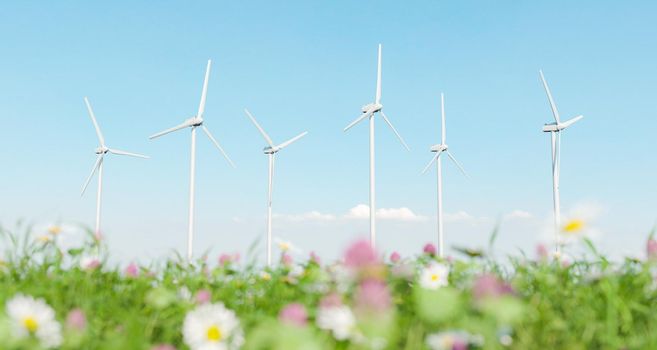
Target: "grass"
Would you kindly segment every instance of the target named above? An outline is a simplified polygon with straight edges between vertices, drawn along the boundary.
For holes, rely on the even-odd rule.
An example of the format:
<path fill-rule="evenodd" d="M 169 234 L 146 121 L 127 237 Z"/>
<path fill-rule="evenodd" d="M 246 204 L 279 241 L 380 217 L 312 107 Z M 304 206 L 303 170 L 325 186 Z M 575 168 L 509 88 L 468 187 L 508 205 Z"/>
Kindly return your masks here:
<path fill-rule="evenodd" d="M 175 258 L 157 266 L 132 266 L 128 268 L 106 265 L 107 248 L 91 236 L 77 248 L 61 251 L 55 239 L 33 240 L 29 232 L 11 233 L 3 229 L 2 234 L 9 247 L 0 264 L 0 349 L 39 349 L 41 342 L 36 332 L 21 336 L 15 330 L 21 325 L 6 311 L 6 304 L 20 293 L 42 299 L 54 310 L 56 322 L 62 325 L 60 349 L 163 349 L 189 349 L 183 334 L 184 317 L 202 305 L 222 303 L 237 316 L 245 339 L 243 349 L 651 349 L 657 349 L 657 285 L 655 281 L 657 266 L 652 259 L 640 260 L 630 258 L 613 263 L 597 252 L 591 242 L 583 241 L 592 252 L 590 259 L 567 262 L 549 256 L 534 260 L 520 256 L 500 264 L 477 251 L 460 260 L 446 261 L 419 250 L 417 255 L 391 262 L 356 244 L 347 251 L 343 263 L 321 264 L 311 259 L 298 263 L 282 262 L 271 268 L 264 269 L 251 262 L 241 264 L 227 256 L 222 263 L 200 260 L 191 265 Z M 318 321 L 335 302 L 351 311 L 355 321 L 347 327 L 347 337 L 337 337 L 332 327 L 320 326 Z M 431 285 L 445 276 L 423 279 L 425 269 L 436 264 L 450 268 L 446 285 Z M 70 321 L 72 311 L 84 314 L 84 323 Z M 296 304 L 296 317 L 286 314 L 290 304 Z"/>

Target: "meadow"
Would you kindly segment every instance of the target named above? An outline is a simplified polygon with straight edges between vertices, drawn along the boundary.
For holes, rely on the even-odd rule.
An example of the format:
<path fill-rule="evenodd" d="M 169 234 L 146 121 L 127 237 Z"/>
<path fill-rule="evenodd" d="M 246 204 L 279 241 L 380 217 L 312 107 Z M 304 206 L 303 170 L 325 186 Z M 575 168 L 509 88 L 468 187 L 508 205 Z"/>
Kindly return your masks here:
<path fill-rule="evenodd" d="M 648 237 L 645 258 L 611 262 L 597 251 L 591 242 L 583 238 L 576 243 L 588 249 L 587 258 L 567 256 L 568 246 L 558 255 L 540 246 L 535 253 L 496 260 L 486 251 L 464 250 L 459 258 L 440 259 L 433 244 L 419 247 L 415 256 L 380 255 L 365 241 L 357 241 L 346 248 L 340 261 L 328 262 L 313 254 L 305 258 L 293 257 L 290 246 L 282 242 L 280 258 L 271 269 L 256 264 L 253 253 L 206 256 L 189 264 L 179 257 L 146 266 L 131 263 L 109 264 L 107 246 L 91 233 L 79 247 L 64 249 L 58 244 L 60 229 L 54 226 L 44 233 L 1 231 L 7 250 L 0 255 L 0 349 L 142 349 L 159 350 L 184 349 L 200 350 L 247 349 L 453 349 L 657 349 L 657 314 L 654 310 L 657 297 L 657 241 Z"/>

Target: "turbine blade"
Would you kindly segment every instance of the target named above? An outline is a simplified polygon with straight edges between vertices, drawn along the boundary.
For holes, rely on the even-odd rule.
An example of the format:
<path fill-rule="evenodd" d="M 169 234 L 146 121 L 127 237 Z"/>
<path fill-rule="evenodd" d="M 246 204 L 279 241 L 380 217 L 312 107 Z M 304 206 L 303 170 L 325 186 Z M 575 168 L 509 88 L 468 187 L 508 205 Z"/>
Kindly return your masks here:
<path fill-rule="evenodd" d="M 445 94 L 441 93 L 441 123 L 442 127 L 441 129 L 442 139 L 441 137 L 442 142 L 443 146 L 446 142 L 446 131 L 445 116 L 444 99 L 444 95 Z"/>
<path fill-rule="evenodd" d="M 95 162 L 91 172 L 84 184 L 82 188 L 81 195 L 82 196 L 85 192 L 93 176 L 96 172 L 100 165 L 103 159 L 103 155 L 101 153 L 97 158 L 96 162 Z"/>
<path fill-rule="evenodd" d="M 442 151 L 440 152 L 436 152 L 436 154 L 422 171 L 421 174 L 422 174 L 426 173 L 430 166 L 438 159 L 442 152 Z"/>
<path fill-rule="evenodd" d="M 392 130 L 395 134 L 404 147 L 409 151 L 410 151 L 410 148 L 409 147 L 401 136 L 397 131 L 389 120 L 383 112 L 381 109 L 380 113 L 384 120 Z"/>
<path fill-rule="evenodd" d="M 259 131 L 265 140 L 271 147 L 275 147 L 273 142 L 272 140 L 264 130 L 258 123 L 251 113 L 245 108 L 244 110 L 247 116 L 248 116 Z"/>
<path fill-rule="evenodd" d="M 380 44 L 379 43 L 378 50 L 378 54 L 377 75 L 377 81 L 376 94 L 376 98 L 375 100 L 377 104 L 379 104 L 381 99 L 381 68 L 382 45 Z"/>
<path fill-rule="evenodd" d="M 145 155 L 134 153 L 129 152 L 116 149 L 111 149 L 110 147 L 109 152 L 111 153 L 119 155 L 123 155 L 141 158 L 146 159 L 148 159 L 151 158 Z"/>
<path fill-rule="evenodd" d="M 149 139 L 153 139 L 181 129 L 191 126 L 191 124 L 188 120 L 183 123 L 173 127 L 149 136 Z"/>
<path fill-rule="evenodd" d="M 89 102 L 87 97 L 83 97 L 88 110 L 89 116 L 90 116 L 96 131 L 100 144 L 100 146 L 105 146 L 105 141 L 101 131 L 94 114 L 91 106 Z"/>
<path fill-rule="evenodd" d="M 561 124 L 563 130 L 564 129 L 568 127 L 576 122 L 580 120 L 585 116 L 582 115 L 580 115 L 566 121 Z"/>
<path fill-rule="evenodd" d="M 197 117 L 202 118 L 204 111 L 206 102 L 207 92 L 209 77 L 211 66 L 211 60 L 208 60 L 204 82 L 202 92 L 199 108 L 198 112 Z"/>
<path fill-rule="evenodd" d="M 306 131 L 294 137 L 289 140 L 284 142 L 277 146 L 278 149 L 282 149 L 295 142 L 305 136 L 308 132 Z"/>
<path fill-rule="evenodd" d="M 365 113 L 364 113 L 353 121 L 342 130 L 345 131 L 345 132 L 352 127 L 364 119 L 372 115 L 372 113 L 373 112 L 369 111 Z"/>
<path fill-rule="evenodd" d="M 201 125 L 202 129 L 209 138 L 219 150 L 228 162 L 233 168 L 236 168 L 235 164 L 232 161 L 220 145 L 219 143 L 213 136 L 210 132 L 205 125 Z"/>
<path fill-rule="evenodd" d="M 540 76 L 549 101 L 554 118 L 558 125 L 560 123 L 560 119 L 558 111 L 556 105 L 554 101 L 547 83 L 544 77 L 542 70 L 539 70 Z"/>
<path fill-rule="evenodd" d="M 459 169 L 464 175 L 465 177 L 469 179 L 470 178 L 468 174 L 466 173 L 464 169 L 461 165 L 449 151 L 446 151 L 451 160 L 454 162 Z"/>

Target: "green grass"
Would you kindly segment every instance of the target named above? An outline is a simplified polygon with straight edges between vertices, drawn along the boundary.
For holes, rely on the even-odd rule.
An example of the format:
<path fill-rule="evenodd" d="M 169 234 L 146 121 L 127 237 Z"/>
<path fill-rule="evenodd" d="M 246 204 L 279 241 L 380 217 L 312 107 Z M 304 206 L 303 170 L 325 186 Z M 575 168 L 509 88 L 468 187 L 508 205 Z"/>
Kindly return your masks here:
<path fill-rule="evenodd" d="M 13 233 L 2 231 L 9 248 L 0 261 L 0 349 L 36 349 L 39 343 L 34 337 L 16 338 L 4 305 L 18 293 L 44 299 L 55 311 L 57 320 L 63 325 L 64 340 L 61 349 L 150 349 L 157 344 L 170 344 L 179 349 L 187 349 L 182 336 L 183 322 L 187 313 L 197 307 L 194 296 L 198 290 L 210 290 L 212 302 L 221 302 L 237 314 L 245 335 L 244 349 L 427 349 L 427 337 L 431 334 L 449 331 L 465 331 L 471 336 L 470 349 L 657 349 L 657 301 L 656 266 L 653 262 L 630 259 L 614 263 L 597 253 L 589 243 L 593 258 L 564 264 L 553 259 L 537 261 L 521 257 L 500 264 L 481 255 L 443 263 L 450 264 L 449 285 L 435 290 L 422 288 L 418 280 L 419 271 L 427 264 L 440 259 L 418 250 L 418 254 L 395 263 L 383 262 L 352 270 L 352 277 L 346 280 L 336 277 L 335 265 L 324 266 L 306 260 L 294 268 L 280 264 L 266 271 L 271 278 L 265 277 L 261 268 L 252 263 L 219 265 L 214 261 L 197 261 L 192 267 L 178 259 L 170 260 L 157 266 L 141 266 L 138 277 L 128 277 L 122 268 L 103 264 L 94 269 L 82 269 L 79 263 L 84 255 L 107 256 L 107 249 L 91 238 L 79 248 L 63 252 L 52 242 L 38 242 L 28 239 L 28 232 Z M 320 302 L 328 293 L 337 293 L 356 315 L 358 337 L 340 341 L 315 324 Z M 389 299 L 381 310 L 369 308 L 357 297 L 359 285 L 367 280 L 383 282 Z M 308 315 L 307 326 L 296 326 L 279 320 L 279 312 L 290 303 L 303 303 Z M 83 309 L 87 321 L 84 329 L 75 329 L 66 323 L 67 314 L 74 309 Z M 495 284 L 480 286 L 484 274 Z M 187 299 L 181 290 L 187 289 L 192 297 Z"/>

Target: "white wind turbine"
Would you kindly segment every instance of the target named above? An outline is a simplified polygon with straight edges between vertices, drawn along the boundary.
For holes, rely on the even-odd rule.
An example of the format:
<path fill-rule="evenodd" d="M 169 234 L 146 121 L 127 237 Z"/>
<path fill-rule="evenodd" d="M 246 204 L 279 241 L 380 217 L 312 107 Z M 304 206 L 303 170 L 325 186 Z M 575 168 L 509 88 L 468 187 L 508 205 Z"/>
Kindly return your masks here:
<path fill-rule="evenodd" d="M 195 186 L 195 168 L 196 146 L 196 131 L 197 127 L 201 128 L 211 141 L 215 145 L 233 168 L 235 166 L 218 142 L 213 136 L 203 123 L 204 123 L 203 115 L 205 107 L 209 77 L 211 65 L 211 60 L 208 60 L 203 87 L 198 113 L 194 116 L 186 120 L 182 123 L 176 126 L 150 136 L 149 138 L 153 139 L 175 131 L 189 127 L 191 130 L 191 151 L 190 174 L 189 212 L 188 240 L 187 253 L 187 258 L 191 263 L 193 251 L 194 223 L 194 208 Z"/>
<path fill-rule="evenodd" d="M 286 147 L 298 140 L 307 134 L 307 131 L 300 134 L 278 145 L 274 145 L 273 141 L 259 124 L 250 112 L 245 108 L 245 113 L 250 119 L 261 134 L 269 146 L 265 147 L 263 150 L 268 157 L 269 161 L 268 182 L 268 203 L 267 226 L 267 265 L 271 267 L 272 259 L 272 199 L 273 179 L 275 154 Z"/>
<path fill-rule="evenodd" d="M 383 106 L 381 103 L 381 51 L 382 47 L 379 43 L 378 50 L 377 81 L 375 98 L 375 102 L 363 106 L 361 110 L 362 114 L 343 129 L 346 131 L 364 119 L 369 118 L 370 174 L 370 195 L 369 199 L 370 219 L 370 241 L 372 246 L 375 246 L 376 240 L 375 213 L 376 213 L 375 202 L 375 167 L 374 144 L 374 118 L 376 113 L 379 113 L 384 120 L 392 130 L 405 148 L 411 150 L 383 112 L 382 110 Z"/>
<path fill-rule="evenodd" d="M 543 132 L 549 132 L 551 136 L 551 145 L 553 188 L 554 214 L 555 226 L 555 235 L 556 251 L 559 252 L 559 248 L 558 235 L 560 227 L 560 196 L 559 192 L 560 172 L 560 149 L 561 131 L 583 118 L 583 116 L 579 115 L 573 118 L 563 122 L 561 122 L 558 110 L 554 101 L 547 83 L 544 77 L 542 70 L 539 70 L 540 76 L 549 101 L 553 116 L 555 121 L 552 123 L 546 123 L 543 127 Z"/>
<path fill-rule="evenodd" d="M 452 160 L 461 172 L 467 177 L 468 176 L 462 166 L 448 150 L 448 146 L 446 142 L 445 113 L 444 104 L 444 94 L 441 92 L 441 143 L 434 145 L 430 148 L 430 151 L 436 153 L 435 155 L 427 165 L 422 172 L 424 174 L 435 161 L 437 165 L 437 194 L 438 198 L 437 213 L 438 238 L 439 242 L 439 256 L 443 258 L 444 252 L 443 214 L 442 205 L 442 176 L 441 159 L 440 157 L 442 153 L 446 153 L 448 157 Z"/>
<path fill-rule="evenodd" d="M 95 173 L 98 172 L 98 182 L 96 206 L 96 223 L 94 232 L 97 238 L 100 234 L 101 210 L 102 185 L 103 175 L 103 164 L 104 158 L 107 153 L 112 153 L 112 154 L 129 156 L 148 159 L 149 157 L 143 155 L 110 148 L 106 146 L 104 138 L 87 97 L 83 97 L 90 117 L 93 123 L 99 142 L 99 146 L 95 151 L 97 158 L 90 174 L 82 187 L 81 196 L 85 193 L 86 189 Z"/>

